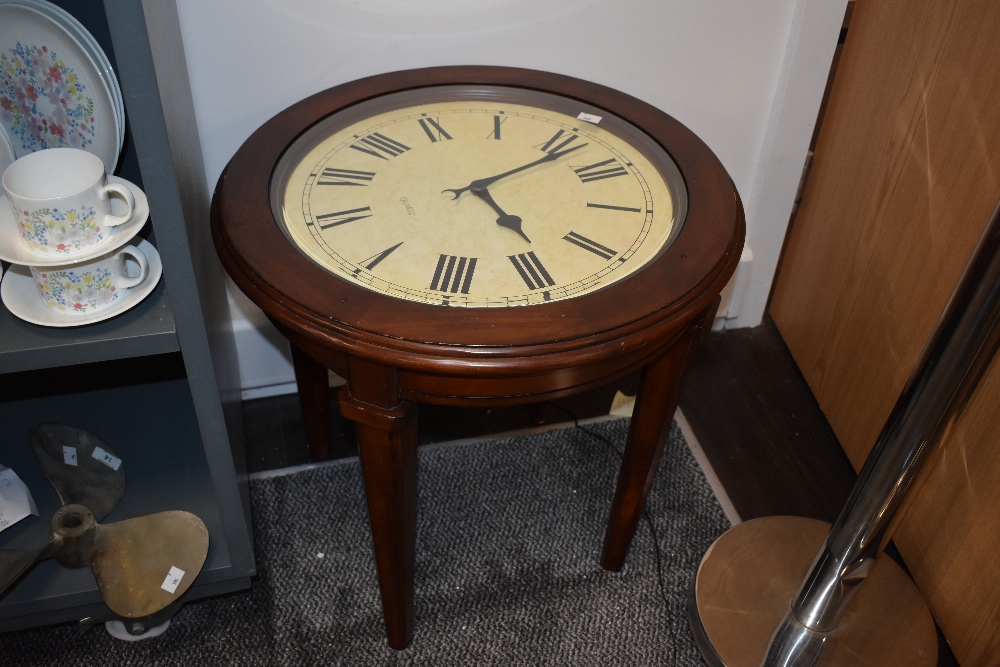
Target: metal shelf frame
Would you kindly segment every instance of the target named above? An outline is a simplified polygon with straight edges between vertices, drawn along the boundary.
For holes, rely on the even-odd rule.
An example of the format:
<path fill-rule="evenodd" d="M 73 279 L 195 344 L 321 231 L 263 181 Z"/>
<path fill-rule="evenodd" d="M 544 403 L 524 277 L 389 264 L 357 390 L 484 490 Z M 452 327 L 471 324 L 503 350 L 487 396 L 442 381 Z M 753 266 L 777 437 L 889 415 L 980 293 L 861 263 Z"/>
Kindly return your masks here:
<path fill-rule="evenodd" d="M 210 206 L 176 8 L 170 0 L 53 0 L 82 22 L 104 49 L 118 74 L 127 114 L 126 144 L 117 174 L 141 186 L 150 201 L 151 225 L 144 234 L 157 246 L 165 270 L 161 283 L 141 305 L 111 320 L 78 328 L 51 329 L 24 323 L 0 307 L 0 376 L 26 385 L 23 397 L 8 386 L 0 403 L 0 423 L 4 424 L 0 462 L 16 470 L 32 490 L 41 514 L 0 533 L 0 548 L 30 548 L 48 535 L 48 520 L 59 502 L 31 455 L 26 434 L 35 423 L 60 422 L 89 430 L 109 444 L 125 461 L 127 480 L 125 497 L 108 522 L 170 509 L 185 509 L 199 515 L 210 530 L 209 560 L 187 597 L 193 599 L 248 587 L 255 572 L 237 363 L 222 270 L 211 243 L 208 220 Z M 38 565 L 0 604 L 0 632 L 79 619 L 106 611 L 89 569 L 69 570 L 51 561 Z M 123 383 L 94 387 L 88 378 L 102 367 L 126 358 L 133 371 Z M 169 354 L 180 354 L 184 370 L 180 379 L 151 372 Z"/>

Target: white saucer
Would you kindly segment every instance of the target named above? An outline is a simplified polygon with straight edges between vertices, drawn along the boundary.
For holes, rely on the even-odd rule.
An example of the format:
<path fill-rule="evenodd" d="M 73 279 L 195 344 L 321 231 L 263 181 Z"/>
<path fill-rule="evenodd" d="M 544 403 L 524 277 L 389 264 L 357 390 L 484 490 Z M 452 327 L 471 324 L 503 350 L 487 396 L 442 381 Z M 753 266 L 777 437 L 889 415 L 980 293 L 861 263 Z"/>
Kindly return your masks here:
<path fill-rule="evenodd" d="M 131 182 L 118 177 L 108 175 L 108 181 L 125 185 L 131 190 L 135 199 L 135 209 L 132 219 L 125 223 L 111 228 L 110 232 L 102 242 L 94 246 L 90 246 L 83 252 L 72 254 L 38 254 L 30 252 L 24 245 L 20 236 L 14 214 L 6 195 L 0 195 L 0 259 L 16 264 L 28 266 L 55 266 L 80 262 L 94 258 L 124 244 L 139 232 L 150 215 L 148 201 L 143 191 Z M 111 196 L 112 213 L 122 214 L 127 210 L 123 201 Z"/>
<path fill-rule="evenodd" d="M 146 280 L 138 286 L 128 289 L 126 293 L 115 305 L 95 313 L 84 315 L 65 315 L 57 313 L 46 307 L 39 296 L 29 267 L 15 265 L 10 267 L 0 283 L 0 297 L 10 312 L 20 319 L 36 325 L 52 327 L 74 327 L 95 323 L 112 318 L 136 306 L 152 292 L 162 275 L 162 264 L 156 248 L 146 240 L 141 240 L 136 246 L 148 259 L 148 274 Z"/>

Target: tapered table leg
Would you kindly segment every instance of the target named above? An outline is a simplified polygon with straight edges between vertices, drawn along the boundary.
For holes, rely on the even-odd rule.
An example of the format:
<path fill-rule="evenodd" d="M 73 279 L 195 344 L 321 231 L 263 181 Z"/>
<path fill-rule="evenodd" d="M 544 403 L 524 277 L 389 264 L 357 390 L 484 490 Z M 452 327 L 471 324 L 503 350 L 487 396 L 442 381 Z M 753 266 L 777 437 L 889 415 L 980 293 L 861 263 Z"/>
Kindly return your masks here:
<path fill-rule="evenodd" d="M 329 394 L 328 369 L 305 353 L 292 342 L 291 347 L 293 363 L 311 458 L 315 460 L 324 460 L 329 458 L 334 444 L 332 411 Z"/>
<path fill-rule="evenodd" d="M 416 406 L 403 402 L 392 408 L 383 408 L 359 400 L 352 395 L 349 387 L 345 387 L 339 394 L 342 414 L 356 422 L 359 451 L 367 501 L 386 630 L 389 645 L 398 651 L 406 648 L 412 640 L 414 624 L 414 583 L 417 485 L 417 429 Z"/>
<path fill-rule="evenodd" d="M 664 449 L 679 398 L 679 389 L 688 360 L 700 340 L 711 327 L 719 302 L 718 297 L 711 306 L 684 336 L 643 369 L 604 541 L 601 564 L 604 569 L 617 572 L 622 569 Z"/>

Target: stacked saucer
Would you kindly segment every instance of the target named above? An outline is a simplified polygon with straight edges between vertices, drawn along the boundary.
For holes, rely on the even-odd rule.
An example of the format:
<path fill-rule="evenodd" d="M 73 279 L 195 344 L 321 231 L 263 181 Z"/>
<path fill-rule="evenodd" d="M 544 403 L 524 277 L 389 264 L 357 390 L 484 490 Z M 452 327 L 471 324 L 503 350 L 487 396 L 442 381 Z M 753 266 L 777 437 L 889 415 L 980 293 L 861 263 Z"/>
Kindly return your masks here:
<path fill-rule="evenodd" d="M 0 199 L 0 258 L 12 264 L 0 281 L 0 298 L 14 316 L 37 325 L 56 327 L 74 327 L 105 320 L 131 309 L 152 292 L 163 271 L 155 246 L 144 240 L 130 244 L 149 218 L 149 206 L 144 192 L 132 182 L 105 173 L 102 160 L 79 149 L 61 148 L 39 151 L 18 159 L 3 172 L 4 195 Z"/>

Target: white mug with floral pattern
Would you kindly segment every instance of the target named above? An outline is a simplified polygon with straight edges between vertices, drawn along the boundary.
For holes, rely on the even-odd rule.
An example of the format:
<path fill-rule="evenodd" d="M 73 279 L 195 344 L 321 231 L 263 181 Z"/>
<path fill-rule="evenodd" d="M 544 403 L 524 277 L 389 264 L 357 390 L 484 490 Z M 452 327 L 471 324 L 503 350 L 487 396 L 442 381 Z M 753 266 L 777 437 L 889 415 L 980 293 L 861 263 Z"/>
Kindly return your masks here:
<path fill-rule="evenodd" d="M 127 245 L 94 259 L 79 263 L 56 266 L 31 266 L 31 271 L 42 302 L 50 309 L 59 314 L 71 316 L 92 314 L 113 306 L 128 293 L 128 289 L 142 284 L 148 276 L 148 260 L 136 246 Z M 130 275 L 128 257 L 138 265 L 137 275 Z"/>
<path fill-rule="evenodd" d="M 133 216 L 135 209 L 134 195 L 128 187 L 119 183 L 109 183 L 103 162 L 99 157 L 83 150 L 72 148 L 52 148 L 30 153 L 14 161 L 3 173 L 2 184 L 9 203 L 14 212 L 20 238 L 30 252 L 50 256 L 65 255 L 68 259 L 81 254 L 106 239 L 111 227 L 128 222 Z M 127 212 L 120 215 L 111 214 L 110 194 L 123 199 L 127 205 Z"/>

